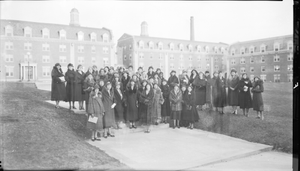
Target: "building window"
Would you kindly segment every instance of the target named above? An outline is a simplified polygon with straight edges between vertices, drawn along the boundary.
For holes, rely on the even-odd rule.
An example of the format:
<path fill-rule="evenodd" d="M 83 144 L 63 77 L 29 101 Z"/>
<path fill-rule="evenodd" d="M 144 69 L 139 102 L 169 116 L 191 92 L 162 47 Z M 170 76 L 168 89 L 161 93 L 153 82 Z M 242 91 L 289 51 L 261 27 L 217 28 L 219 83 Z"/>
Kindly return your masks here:
<path fill-rule="evenodd" d="M 109 42 L 109 38 L 108 34 L 104 33 L 102 36 L 103 40 L 103 42 L 108 43 Z"/>
<path fill-rule="evenodd" d="M 50 51 L 50 45 L 46 43 L 45 43 L 43 44 L 42 45 L 42 50 L 45 51 Z"/>
<path fill-rule="evenodd" d="M 199 44 L 197 47 L 197 52 L 200 53 L 201 51 L 201 46 Z"/>
<path fill-rule="evenodd" d="M 260 52 L 263 53 L 266 51 L 266 44 L 265 46 L 264 44 L 260 46 Z"/>
<path fill-rule="evenodd" d="M 67 61 L 66 56 L 60 56 L 59 58 L 59 62 L 62 63 L 66 63 Z"/>
<path fill-rule="evenodd" d="M 274 62 L 280 62 L 280 56 L 276 54 L 274 57 Z"/>
<path fill-rule="evenodd" d="M 266 70 L 265 66 L 261 66 L 261 72 L 265 72 Z"/>
<path fill-rule="evenodd" d="M 291 52 L 287 57 L 287 61 L 293 61 L 293 54 Z"/>
<path fill-rule="evenodd" d="M 159 56 L 159 60 L 162 60 L 163 55 L 160 53 Z"/>
<path fill-rule="evenodd" d="M 164 67 L 162 63 L 160 63 L 159 66 L 160 69 L 163 69 Z"/>
<path fill-rule="evenodd" d="M 235 54 L 235 49 L 231 49 L 231 55 L 234 56 Z"/>
<path fill-rule="evenodd" d="M 173 54 L 170 54 L 170 60 L 174 60 L 174 58 Z"/>
<path fill-rule="evenodd" d="M 214 52 L 217 53 L 218 53 L 218 48 L 216 47 L 214 47 Z"/>
<path fill-rule="evenodd" d="M 205 48 L 205 52 L 208 53 L 209 53 L 209 47 L 207 45 Z"/>
<path fill-rule="evenodd" d="M 192 61 L 192 56 L 189 56 L 189 61 Z"/>
<path fill-rule="evenodd" d="M 140 59 L 144 59 L 144 54 L 142 53 L 140 53 L 139 56 Z"/>
<path fill-rule="evenodd" d="M 14 75 L 14 66 L 6 66 L 6 77 L 13 77 Z"/>
<path fill-rule="evenodd" d="M 13 55 L 11 54 L 6 54 L 5 57 L 5 61 L 8 62 L 13 62 L 14 60 Z"/>
<path fill-rule="evenodd" d="M 250 76 L 250 80 L 253 81 L 254 79 L 254 75 L 252 73 Z"/>
<path fill-rule="evenodd" d="M 235 65 L 236 63 L 235 59 L 232 59 L 231 62 L 232 65 Z"/>
<path fill-rule="evenodd" d="M 132 55 L 130 53 L 129 55 L 129 60 L 133 59 L 132 58 Z"/>
<path fill-rule="evenodd" d="M 265 63 L 265 59 L 264 56 L 261 56 L 261 63 Z"/>
<path fill-rule="evenodd" d="M 85 52 L 84 51 L 84 46 L 81 45 L 76 48 L 78 48 L 78 52 L 81 53 Z"/>
<path fill-rule="evenodd" d="M 210 65 L 206 65 L 206 70 L 210 70 Z"/>
<path fill-rule="evenodd" d="M 66 45 L 59 45 L 59 51 L 62 52 L 66 52 Z"/>
<path fill-rule="evenodd" d="M 130 44 L 129 47 L 130 51 L 132 48 L 132 46 Z"/>
<path fill-rule="evenodd" d="M 50 56 L 42 56 L 42 62 L 45 63 L 50 63 Z"/>
<path fill-rule="evenodd" d="M 84 39 L 84 33 L 81 31 L 80 30 L 77 34 L 78 41 L 83 41 Z"/>
<path fill-rule="evenodd" d="M 293 42 L 291 41 L 290 40 L 287 44 L 287 49 L 289 50 L 293 50 Z"/>
<path fill-rule="evenodd" d="M 66 39 L 66 31 L 65 30 L 61 30 L 60 29 L 59 34 L 60 39 Z"/>
<path fill-rule="evenodd" d="M 91 60 L 92 63 L 96 63 L 96 58 L 94 57 L 92 57 Z"/>
<path fill-rule="evenodd" d="M 206 63 L 209 64 L 210 62 L 210 58 L 208 56 L 206 59 Z"/>
<path fill-rule="evenodd" d="M 240 64 L 245 64 L 245 58 L 241 58 L 240 60 Z"/>
<path fill-rule="evenodd" d="M 109 50 L 108 47 L 103 47 L 103 52 L 104 54 L 108 54 Z"/>
<path fill-rule="evenodd" d="M 24 30 L 24 37 L 32 37 L 32 28 L 28 27 L 25 27 Z"/>
<path fill-rule="evenodd" d="M 214 58 L 215 62 L 213 63 L 218 63 L 218 58 Z"/>
<path fill-rule="evenodd" d="M 79 64 L 83 64 L 84 62 L 84 57 L 78 57 L 78 62 Z"/>
<path fill-rule="evenodd" d="M 8 50 L 13 50 L 13 42 L 5 42 L 5 49 Z"/>
<path fill-rule="evenodd" d="M 50 34 L 49 29 L 45 28 L 42 30 L 42 34 L 43 38 L 49 38 L 50 36 Z"/>
<path fill-rule="evenodd" d="M 168 46 L 170 46 L 170 50 L 172 50 L 173 52 L 174 48 L 174 44 L 173 43 L 169 43 L 171 44 Z"/>
<path fill-rule="evenodd" d="M 293 65 L 288 65 L 288 71 L 293 71 Z"/>
<path fill-rule="evenodd" d="M 188 45 L 188 49 L 191 53 L 193 49 L 193 46 L 190 44 Z"/>
<path fill-rule="evenodd" d="M 254 71 L 254 67 L 250 67 L 250 72 L 253 73 Z"/>
<path fill-rule="evenodd" d="M 50 67 L 46 66 L 44 66 L 42 67 L 43 77 L 49 77 L 50 75 Z"/>
<path fill-rule="evenodd" d="M 293 74 L 287 74 L 288 82 L 293 82 Z"/>
<path fill-rule="evenodd" d="M 250 63 L 254 63 L 254 57 L 250 57 Z"/>
<path fill-rule="evenodd" d="M 274 46 L 274 51 L 279 51 L 280 47 L 280 44 L 279 43 L 275 43 Z"/>
<path fill-rule="evenodd" d="M 104 66 L 108 66 L 109 63 L 108 58 L 103 58 L 103 60 Z"/>
<path fill-rule="evenodd" d="M 127 60 L 127 56 L 125 54 L 123 58 L 125 60 Z"/>
<path fill-rule="evenodd" d="M 179 50 L 182 51 L 183 51 L 184 47 L 183 44 L 179 44 Z"/>
<path fill-rule="evenodd" d="M 181 70 L 184 69 L 183 66 L 182 62 L 179 66 L 180 71 Z"/>
<path fill-rule="evenodd" d="M 240 54 L 243 54 L 241 55 L 245 54 L 245 48 L 243 46 L 240 50 Z"/>
<path fill-rule="evenodd" d="M 266 82 L 267 81 L 266 76 L 267 75 L 262 74 L 264 75 L 260 75 L 260 79 L 264 82 Z"/>
<path fill-rule="evenodd" d="M 139 47 L 140 49 L 144 49 L 144 42 L 141 40 L 139 43 Z"/>
<path fill-rule="evenodd" d="M 201 57 L 199 55 L 197 58 L 198 61 L 201 61 Z"/>
<path fill-rule="evenodd" d="M 170 65 L 170 69 L 174 69 L 174 64 L 172 62 Z"/>
<path fill-rule="evenodd" d="M 224 54 L 225 48 L 223 47 L 221 47 L 221 53 Z"/>
<path fill-rule="evenodd" d="M 215 67 L 215 71 L 218 71 L 219 69 L 219 65 L 215 65 L 214 69 Z"/>
<path fill-rule="evenodd" d="M 164 43 L 160 42 L 158 44 L 158 49 L 161 50 L 163 49 L 163 44 Z"/>
<path fill-rule="evenodd" d="M 94 32 L 90 34 L 90 39 L 92 42 L 96 42 L 97 40 L 96 32 L 95 34 Z"/>
<path fill-rule="evenodd" d="M 96 51 L 96 50 L 95 46 L 92 46 L 91 49 L 91 53 L 95 53 Z"/>
<path fill-rule="evenodd" d="M 274 72 L 280 72 L 280 66 L 279 65 L 275 65 L 274 68 Z"/>
<path fill-rule="evenodd" d="M 151 40 L 148 44 L 149 44 L 149 49 L 153 49 L 154 48 L 154 44 Z"/>
<path fill-rule="evenodd" d="M 280 74 L 274 74 L 274 82 L 280 82 Z"/>
<path fill-rule="evenodd" d="M 255 50 L 254 46 L 251 46 L 249 49 L 249 51 L 252 55 L 254 52 L 254 48 Z"/>
<path fill-rule="evenodd" d="M 241 67 L 240 69 L 240 73 L 245 73 L 246 71 L 245 67 Z"/>
<path fill-rule="evenodd" d="M 32 59 L 32 55 L 31 54 L 27 55 L 28 54 L 24 55 L 24 61 L 27 62 Z"/>
<path fill-rule="evenodd" d="M 8 24 L 5 28 L 5 35 L 8 36 L 13 36 L 13 27 L 9 25 Z"/>
<path fill-rule="evenodd" d="M 24 50 L 26 50 L 31 51 L 32 49 L 32 43 L 27 43 L 29 42 L 25 43 L 24 44 Z"/>
<path fill-rule="evenodd" d="M 180 60 L 183 61 L 183 55 L 181 53 L 180 58 Z"/>

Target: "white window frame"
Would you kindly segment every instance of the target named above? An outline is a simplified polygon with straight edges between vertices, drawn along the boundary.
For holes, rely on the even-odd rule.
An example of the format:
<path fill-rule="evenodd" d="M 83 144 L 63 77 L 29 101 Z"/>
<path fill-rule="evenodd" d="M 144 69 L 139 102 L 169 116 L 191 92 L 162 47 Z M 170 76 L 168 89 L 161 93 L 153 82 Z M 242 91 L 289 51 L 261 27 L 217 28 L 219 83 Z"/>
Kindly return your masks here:
<path fill-rule="evenodd" d="M 138 44 L 139 44 L 139 49 L 144 49 L 144 43 L 141 39 Z"/>
<path fill-rule="evenodd" d="M 170 60 L 174 60 L 175 59 L 173 54 L 170 54 Z"/>
<path fill-rule="evenodd" d="M 280 72 L 280 66 L 279 65 L 275 65 L 274 68 L 274 72 Z"/>
<path fill-rule="evenodd" d="M 267 72 L 266 71 L 266 67 L 265 66 L 261 66 L 261 72 Z M 263 70 L 264 68 L 264 71 Z"/>
<path fill-rule="evenodd" d="M 288 41 L 287 46 L 287 50 L 293 50 L 293 41 Z"/>
<path fill-rule="evenodd" d="M 280 50 L 280 43 L 276 42 L 275 44 L 274 42 L 274 51 L 278 51 Z M 277 49 L 278 50 L 276 50 L 276 49 Z"/>
<path fill-rule="evenodd" d="M 250 64 L 256 63 L 255 62 L 255 58 L 254 57 L 250 57 Z M 253 60 L 252 61 L 252 59 L 253 59 Z"/>
<path fill-rule="evenodd" d="M 255 71 L 254 67 L 250 67 L 250 73 L 256 72 Z"/>
<path fill-rule="evenodd" d="M 182 51 L 184 50 L 184 46 L 181 42 L 179 45 L 179 50 Z"/>
<path fill-rule="evenodd" d="M 5 36 L 12 37 L 13 35 L 13 27 L 11 25 L 7 25 L 6 27 L 5 25 Z"/>
<path fill-rule="evenodd" d="M 24 50 L 31 51 L 32 49 L 32 43 L 26 42 L 24 44 Z"/>
<path fill-rule="evenodd" d="M 184 56 L 181 54 L 180 56 L 180 60 L 183 61 Z"/>
<path fill-rule="evenodd" d="M 151 40 L 148 44 L 149 45 L 149 49 L 154 49 L 154 44 Z"/>
<path fill-rule="evenodd" d="M 8 77 L 14 77 L 14 66 L 5 66 L 5 73 L 6 71 L 5 76 Z"/>
<path fill-rule="evenodd" d="M 42 31 L 42 37 L 46 39 L 50 38 L 50 32 L 48 28 L 44 28 Z"/>
<path fill-rule="evenodd" d="M 193 47 L 190 43 L 188 46 L 189 53 L 190 52 L 194 51 L 193 50 Z"/>
<path fill-rule="evenodd" d="M 201 56 L 198 56 L 197 59 L 197 61 L 201 61 Z"/>
<path fill-rule="evenodd" d="M 109 41 L 109 35 L 106 33 L 105 32 L 102 36 L 103 41 L 104 43 L 108 43 Z"/>
<path fill-rule="evenodd" d="M 267 79 L 266 75 L 267 76 L 266 74 L 261 74 L 260 77 L 261 81 L 262 79 L 264 83 L 265 82 L 267 81 L 266 77 Z"/>
<path fill-rule="evenodd" d="M 189 59 L 190 62 L 191 60 L 192 62 L 193 58 L 190 54 Z"/>
<path fill-rule="evenodd" d="M 273 61 L 276 62 L 280 62 L 280 57 L 277 53 L 274 57 L 273 55 Z"/>
<path fill-rule="evenodd" d="M 174 69 L 175 68 L 173 63 L 170 63 L 170 69 Z"/>
<path fill-rule="evenodd" d="M 14 62 L 14 59 L 13 54 L 5 54 L 5 62 Z"/>
<path fill-rule="evenodd" d="M 209 46 L 205 46 L 205 52 L 208 53 L 209 53 Z"/>
<path fill-rule="evenodd" d="M 77 40 L 80 41 L 84 41 L 84 33 L 81 31 L 80 30 L 77 34 Z"/>
<path fill-rule="evenodd" d="M 78 45 L 77 48 L 77 52 L 80 53 L 84 53 L 84 46 L 82 45 Z"/>
<path fill-rule="evenodd" d="M 139 59 L 144 59 L 144 54 L 143 53 L 139 53 Z"/>
<path fill-rule="evenodd" d="M 103 49 L 103 54 L 108 54 L 110 52 L 108 50 L 110 49 L 106 46 L 104 46 Z"/>
<path fill-rule="evenodd" d="M 293 65 L 288 65 L 287 68 L 288 71 L 293 71 Z"/>
<path fill-rule="evenodd" d="M 24 37 L 32 37 L 32 28 L 27 26 L 24 28 Z"/>
<path fill-rule="evenodd" d="M 160 53 L 159 56 L 159 60 L 162 60 L 163 56 L 164 55 Z"/>
<path fill-rule="evenodd" d="M 97 40 L 97 34 L 93 32 L 90 34 L 90 41 L 92 42 L 96 42 Z"/>
<path fill-rule="evenodd" d="M 104 66 L 108 66 L 109 65 L 109 61 L 108 58 L 103 58 L 103 62 Z"/>
<path fill-rule="evenodd" d="M 50 56 L 44 55 L 42 57 L 42 63 L 50 63 Z"/>
<path fill-rule="evenodd" d="M 246 62 L 245 58 L 241 58 L 240 60 L 240 64 L 245 64 Z"/>
<path fill-rule="evenodd" d="M 77 62 L 78 60 L 78 64 L 84 64 L 84 57 L 80 56 L 79 58 L 78 56 Z"/>
<path fill-rule="evenodd" d="M 249 49 L 249 53 L 251 54 L 255 53 L 255 47 L 254 46 L 250 46 Z"/>
<path fill-rule="evenodd" d="M 170 43 L 169 47 L 170 45 L 170 50 L 172 50 L 173 52 L 174 48 L 174 43 Z"/>
<path fill-rule="evenodd" d="M 287 61 L 293 61 L 293 54 L 291 52 L 288 56 L 287 54 Z"/>
<path fill-rule="evenodd" d="M 59 44 L 59 52 L 66 52 L 66 45 L 65 44 L 61 44 L 60 46 Z"/>
<path fill-rule="evenodd" d="M 236 65 L 236 60 L 235 59 L 231 59 L 231 65 Z"/>
<path fill-rule="evenodd" d="M 261 60 L 260 61 L 261 63 L 265 63 L 265 59 L 264 56 L 261 56 Z"/>
<path fill-rule="evenodd" d="M 233 47 L 230 52 L 230 55 L 233 56 L 235 55 L 235 49 Z"/>
<path fill-rule="evenodd" d="M 240 48 L 240 54 L 243 55 L 245 54 L 245 47 L 241 47 L 243 48 Z"/>
<path fill-rule="evenodd" d="M 246 68 L 245 67 L 241 67 L 240 69 L 240 73 L 246 73 Z"/>
<path fill-rule="evenodd" d="M 42 51 L 50 51 L 50 45 L 47 43 L 43 43 L 42 46 Z"/>
<path fill-rule="evenodd" d="M 197 47 L 197 52 L 200 53 L 201 51 L 201 46 L 199 44 Z"/>
<path fill-rule="evenodd" d="M 13 50 L 14 46 L 13 47 L 13 42 L 12 42 L 8 41 L 10 42 L 5 42 L 5 50 Z"/>
<path fill-rule="evenodd" d="M 96 62 L 96 58 L 94 57 L 91 58 L 91 63 L 95 64 Z"/>
<path fill-rule="evenodd" d="M 50 67 L 48 66 L 43 66 L 42 69 L 42 73 L 43 77 L 50 77 L 51 73 L 50 75 Z"/>
<path fill-rule="evenodd" d="M 67 36 L 66 33 L 67 32 L 63 29 L 59 31 L 59 35 L 60 39 L 65 40 Z"/>
<path fill-rule="evenodd" d="M 280 82 L 280 74 L 274 74 L 274 82 Z"/>
<path fill-rule="evenodd" d="M 96 53 L 96 47 L 95 46 L 91 46 L 91 53 Z"/>
<path fill-rule="evenodd" d="M 163 50 L 163 43 L 161 42 L 158 43 L 158 48 L 159 50 Z"/>
<path fill-rule="evenodd" d="M 260 51 L 261 53 L 265 53 L 266 51 L 266 46 L 267 45 L 263 44 L 260 46 Z"/>
<path fill-rule="evenodd" d="M 67 59 L 66 56 L 59 56 L 59 62 L 62 63 L 67 63 Z"/>
<path fill-rule="evenodd" d="M 124 61 L 128 59 L 127 58 L 126 54 L 124 54 L 123 59 Z"/>
<path fill-rule="evenodd" d="M 293 74 L 287 74 L 288 83 L 289 82 L 293 82 Z"/>

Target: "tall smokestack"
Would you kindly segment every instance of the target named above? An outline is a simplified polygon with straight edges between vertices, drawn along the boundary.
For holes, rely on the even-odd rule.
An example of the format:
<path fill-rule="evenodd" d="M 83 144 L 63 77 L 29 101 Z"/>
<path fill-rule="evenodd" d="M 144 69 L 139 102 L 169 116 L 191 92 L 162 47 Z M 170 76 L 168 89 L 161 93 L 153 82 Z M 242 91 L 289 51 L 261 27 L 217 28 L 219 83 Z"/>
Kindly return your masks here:
<path fill-rule="evenodd" d="M 192 15 L 190 18 L 190 40 L 193 41 L 194 41 L 194 19 Z"/>

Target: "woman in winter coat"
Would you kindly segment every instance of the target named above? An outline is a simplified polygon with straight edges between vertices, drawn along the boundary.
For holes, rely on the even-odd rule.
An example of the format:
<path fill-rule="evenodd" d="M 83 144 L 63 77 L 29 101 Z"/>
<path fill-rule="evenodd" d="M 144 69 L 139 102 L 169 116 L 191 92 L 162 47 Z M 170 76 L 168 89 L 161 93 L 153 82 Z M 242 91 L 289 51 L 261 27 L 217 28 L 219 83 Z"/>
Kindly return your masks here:
<path fill-rule="evenodd" d="M 115 114 L 114 109 L 116 104 L 115 102 L 114 91 L 110 82 L 107 82 L 105 86 L 102 91 L 102 99 L 105 110 L 105 114 L 103 120 L 104 118 L 104 126 L 105 130 L 104 137 L 107 138 L 107 136 L 114 137 L 114 136 L 111 131 L 112 126 L 113 127 L 116 127 L 115 116 Z"/>
<path fill-rule="evenodd" d="M 181 75 L 180 76 L 180 85 L 184 84 L 187 85 L 189 84 L 189 81 L 190 79 L 188 75 L 186 70 L 183 70 Z"/>
<path fill-rule="evenodd" d="M 263 81 L 258 77 L 257 76 L 253 78 L 255 79 L 254 80 L 253 87 L 251 91 L 253 94 L 253 110 L 257 111 L 257 118 L 262 118 L 260 119 L 264 120 L 264 116 L 263 113 L 264 109 L 264 105 L 262 96 L 262 92 L 264 91 Z"/>
<path fill-rule="evenodd" d="M 88 111 L 89 97 L 90 94 L 96 84 L 93 78 L 92 74 L 89 74 L 85 79 L 83 85 L 83 90 L 85 93 L 85 99 L 86 107 L 86 111 Z"/>
<path fill-rule="evenodd" d="M 87 76 L 93 73 L 93 71 L 92 67 L 89 67 L 87 71 L 84 76 L 84 78 L 85 80 Z"/>
<path fill-rule="evenodd" d="M 243 115 L 247 116 L 248 117 L 249 108 L 252 108 L 252 99 L 250 91 L 250 89 L 252 86 L 252 84 L 246 73 L 244 73 L 243 75 L 242 73 L 242 78 L 239 82 L 239 86 L 238 86 L 240 91 L 239 96 L 239 105 L 242 110 L 243 110 Z"/>
<path fill-rule="evenodd" d="M 185 115 L 187 108 L 186 104 L 185 104 L 183 100 L 182 105 L 182 109 L 181 113 L 180 126 L 184 127 L 188 127 L 189 123 L 188 120 L 187 115 Z M 187 86 L 188 86 L 184 81 L 184 83 L 179 86 L 181 86 L 181 90 L 183 98 L 184 98 L 184 97 L 187 92 Z"/>
<path fill-rule="evenodd" d="M 125 93 L 126 87 L 128 84 L 130 80 L 130 79 L 129 75 L 127 71 L 124 71 L 123 74 L 121 81 L 122 85 L 124 86 L 124 90 L 123 90 Z"/>
<path fill-rule="evenodd" d="M 144 91 L 143 89 L 143 91 L 141 95 L 140 93 L 139 99 L 143 110 L 141 110 L 142 114 L 141 122 L 144 124 L 146 124 L 146 128 L 145 133 L 150 133 L 150 126 L 153 121 L 152 119 L 153 113 L 152 115 L 153 109 L 153 101 L 154 93 L 152 87 L 148 82 Z"/>
<path fill-rule="evenodd" d="M 56 63 L 52 70 L 51 75 L 52 79 L 51 88 L 51 99 L 52 101 L 56 101 L 56 108 L 59 108 L 59 102 L 62 100 L 66 100 L 66 93 L 65 80 L 61 78 L 64 78 L 63 70 L 62 72 L 61 65 L 58 63 Z"/>
<path fill-rule="evenodd" d="M 116 105 L 115 109 L 115 113 L 117 124 L 117 128 L 120 129 L 121 129 L 120 126 L 121 123 L 124 122 L 124 107 L 123 107 L 126 100 L 125 101 L 125 97 L 123 91 L 121 89 L 121 84 L 120 82 L 116 82 L 115 88 L 114 90 Z"/>
<path fill-rule="evenodd" d="M 89 95 L 88 112 L 87 110 L 88 116 L 89 117 L 96 117 L 98 118 L 96 123 L 93 123 L 88 121 L 86 125 L 87 129 L 93 130 L 92 131 L 92 141 L 97 140 L 97 141 L 101 141 L 100 137 L 97 136 L 97 133 L 103 131 L 103 117 L 105 113 L 104 104 L 103 106 L 102 99 L 102 94 L 99 90 L 99 86 L 97 85 L 95 85 L 94 89 Z"/>
<path fill-rule="evenodd" d="M 213 85 L 212 79 L 210 75 L 210 72 L 209 71 L 205 71 L 205 75 L 204 76 L 206 83 L 206 107 L 207 107 L 211 108 L 212 106 L 212 83 Z"/>
<path fill-rule="evenodd" d="M 224 114 L 224 107 L 225 107 L 227 103 L 226 99 L 227 101 L 226 88 L 226 79 L 224 75 L 225 74 L 220 71 L 218 74 L 218 78 L 216 82 L 217 91 L 217 95 L 215 103 L 215 107 L 217 107 L 219 112 L 221 113 L 219 114 Z"/>
<path fill-rule="evenodd" d="M 183 97 L 183 102 L 185 105 L 186 106 L 184 112 L 182 114 L 186 116 L 184 117 L 188 123 L 189 124 L 188 128 L 191 129 L 193 129 L 194 125 L 194 123 L 198 121 L 199 119 L 198 113 L 196 107 L 195 102 L 194 98 L 195 99 L 194 91 L 192 91 L 193 89 L 191 85 L 189 86 L 188 86 L 187 90 Z"/>
<path fill-rule="evenodd" d="M 237 75 L 236 70 L 232 69 L 231 72 L 231 76 L 228 81 L 228 95 L 229 105 L 232 106 L 233 111 L 232 113 L 237 115 L 237 108 L 239 105 L 239 91 L 240 91 L 238 87 L 239 83 L 239 77 Z"/>
<path fill-rule="evenodd" d="M 108 80 L 107 74 L 106 74 L 104 69 L 100 69 L 99 72 L 98 77 L 99 75 L 99 80 L 103 80 L 105 84 Z"/>
<path fill-rule="evenodd" d="M 146 117 L 144 116 L 143 115 L 143 111 L 147 110 L 145 109 L 147 106 L 142 104 L 141 100 L 140 99 L 143 92 L 146 88 L 146 86 L 148 82 L 147 80 L 142 80 L 141 85 L 138 89 L 138 119 L 140 120 L 144 120 L 142 119 Z"/>
<path fill-rule="evenodd" d="M 165 73 L 161 72 L 159 73 L 159 77 L 162 83 L 162 80 L 166 79 L 164 78 L 164 74 Z"/>
<path fill-rule="evenodd" d="M 162 120 L 163 123 L 167 123 L 167 120 L 170 115 L 171 110 L 170 105 L 169 97 L 170 93 L 170 88 L 168 84 L 167 85 L 167 80 L 163 79 L 162 78 L 162 83 L 161 88 L 164 101 L 164 103 L 163 103 L 161 108 L 162 108 L 161 112 Z"/>
<path fill-rule="evenodd" d="M 218 93 L 218 87 L 217 83 L 219 80 L 219 76 L 218 72 L 214 72 L 213 74 L 213 78 L 211 79 L 212 93 L 212 103 L 214 111 L 218 111 L 218 107 L 217 104 L 220 97 L 220 95 Z"/>
<path fill-rule="evenodd" d="M 75 89 L 74 100 L 77 101 L 78 101 L 79 105 L 79 110 L 84 110 L 83 103 L 85 99 L 84 91 L 83 90 L 84 78 L 84 74 L 82 70 L 83 69 L 82 65 L 78 65 L 77 70 L 75 73 Z"/>
<path fill-rule="evenodd" d="M 138 128 L 135 125 L 136 120 L 137 122 L 138 116 L 138 89 L 137 85 L 136 85 L 134 80 L 131 79 L 127 87 L 126 88 L 126 101 L 125 103 L 127 111 L 126 112 L 126 118 L 129 122 L 130 126 L 129 127 L 130 129 L 134 128 Z"/>
<path fill-rule="evenodd" d="M 151 65 L 148 69 L 148 73 L 147 74 L 148 78 L 152 77 L 153 79 L 155 72 L 153 71 L 153 67 Z"/>
<path fill-rule="evenodd" d="M 68 64 L 68 70 L 65 74 L 65 79 L 67 83 L 66 86 L 66 101 L 69 102 L 69 108 L 71 111 L 71 108 L 76 109 L 75 106 L 75 81 L 76 73 L 73 68 L 73 64 L 69 63 L 71 64 Z M 72 101 L 73 106 L 72 108 L 71 103 Z"/>
<path fill-rule="evenodd" d="M 198 108 L 202 109 L 202 107 L 206 102 L 206 82 L 204 76 L 204 75 L 201 71 L 198 75 L 198 72 L 196 70 L 192 70 L 191 73 L 190 79 L 189 83 L 193 86 L 193 90 L 195 93 L 195 104 Z"/>
<path fill-rule="evenodd" d="M 155 84 L 154 82 L 153 87 L 153 91 L 154 95 L 153 100 L 153 104 L 152 111 L 153 109 L 152 115 L 153 121 L 154 121 L 157 126 L 158 124 L 161 120 L 161 106 L 164 102 L 164 98 L 163 98 L 161 90 L 156 82 Z"/>
<path fill-rule="evenodd" d="M 176 125 L 179 129 L 180 128 L 179 121 L 181 119 L 182 103 L 183 102 L 182 97 L 182 93 L 180 89 L 178 84 L 174 84 L 174 88 L 175 89 L 171 90 L 169 98 L 171 105 L 171 115 L 170 119 L 172 119 L 174 123 L 173 129 L 175 129 Z"/>
<path fill-rule="evenodd" d="M 170 74 L 170 76 L 168 80 L 168 84 L 171 90 L 173 90 L 175 85 L 178 84 L 179 84 L 179 80 L 177 76 L 176 75 L 176 71 L 172 70 Z"/>
<path fill-rule="evenodd" d="M 159 84 L 158 85 L 159 87 L 161 84 L 161 79 L 159 77 L 158 73 L 155 73 L 153 79 L 153 83 Z"/>

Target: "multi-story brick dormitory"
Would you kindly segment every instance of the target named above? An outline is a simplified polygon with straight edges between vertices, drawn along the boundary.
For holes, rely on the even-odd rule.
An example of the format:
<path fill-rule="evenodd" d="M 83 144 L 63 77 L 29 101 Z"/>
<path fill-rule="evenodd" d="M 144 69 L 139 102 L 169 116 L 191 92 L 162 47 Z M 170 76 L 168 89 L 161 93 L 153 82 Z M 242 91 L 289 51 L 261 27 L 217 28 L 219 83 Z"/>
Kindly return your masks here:
<path fill-rule="evenodd" d="M 83 64 L 86 70 L 88 66 L 96 65 L 99 67 L 103 67 L 111 64 L 115 54 L 113 47 L 114 45 L 112 39 L 113 36 L 111 30 L 106 28 L 92 28 L 79 26 L 79 13 L 76 9 L 72 9 L 70 13 L 70 21 L 69 25 L 52 24 L 11 20 L 1 20 L 1 58 L 0 79 L 8 81 L 28 81 L 51 80 L 51 70 L 55 63 L 59 62 L 62 66 L 64 72 L 66 71 L 68 63 L 73 63 L 76 68 L 78 64 Z"/>
<path fill-rule="evenodd" d="M 230 69 L 234 68 L 240 73 L 247 73 L 251 79 L 255 76 L 260 76 L 264 81 L 271 82 L 292 82 L 293 78 L 293 35 L 285 35 L 287 36 L 282 36 L 262 39 L 235 43 L 229 46 L 229 53 L 227 57 Z"/>

